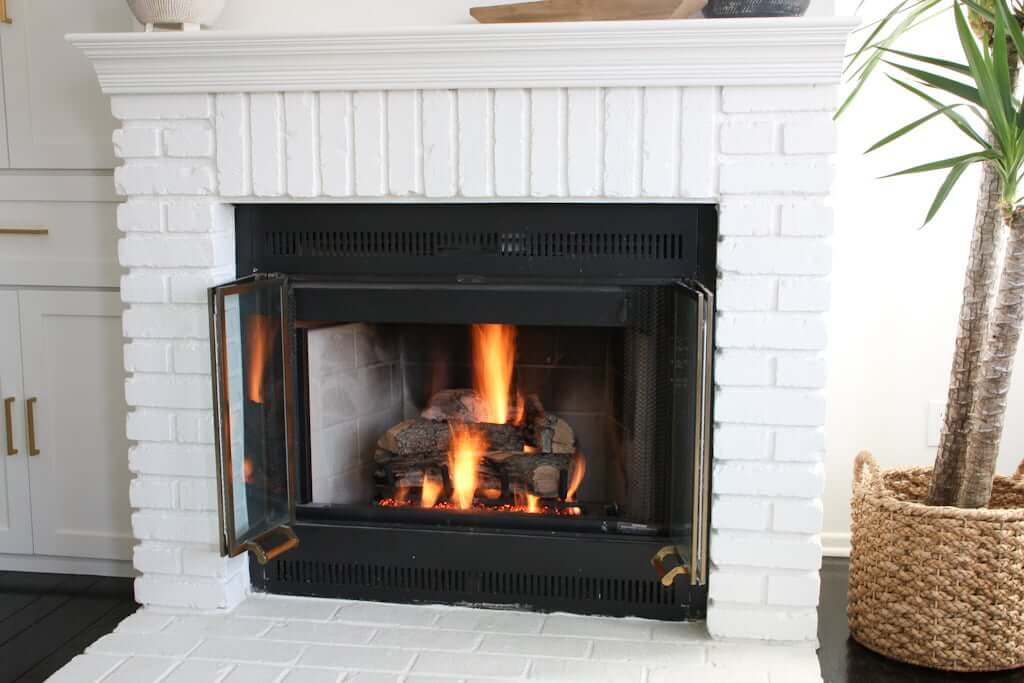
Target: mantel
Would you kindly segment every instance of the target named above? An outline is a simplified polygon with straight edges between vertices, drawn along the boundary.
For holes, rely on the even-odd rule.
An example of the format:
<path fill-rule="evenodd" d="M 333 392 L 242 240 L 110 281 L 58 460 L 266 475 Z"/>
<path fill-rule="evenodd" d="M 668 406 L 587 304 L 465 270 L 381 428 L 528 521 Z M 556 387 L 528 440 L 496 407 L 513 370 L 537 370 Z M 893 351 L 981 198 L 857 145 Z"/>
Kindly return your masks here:
<path fill-rule="evenodd" d="M 858 21 L 849 17 L 822 18 L 736 19 L 486 25 L 459 25 L 295 34 L 216 31 L 95 34 L 71 34 L 67 40 L 84 51 L 94 65 L 103 91 L 108 94 L 135 94 L 335 90 L 554 87 L 765 85 L 838 83 L 847 37 Z"/>

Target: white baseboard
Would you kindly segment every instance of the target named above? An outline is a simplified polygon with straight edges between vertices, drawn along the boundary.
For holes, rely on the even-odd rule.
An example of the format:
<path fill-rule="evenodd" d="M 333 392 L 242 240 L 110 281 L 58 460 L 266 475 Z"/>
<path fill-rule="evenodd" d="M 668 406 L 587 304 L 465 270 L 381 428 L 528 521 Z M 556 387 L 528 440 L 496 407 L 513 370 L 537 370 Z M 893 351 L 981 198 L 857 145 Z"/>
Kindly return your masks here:
<path fill-rule="evenodd" d="M 850 553 L 851 534 L 848 532 L 824 532 L 822 536 L 823 555 L 827 557 L 849 557 Z"/>
<path fill-rule="evenodd" d="M 133 577 L 138 575 L 130 561 L 26 555 L 0 554 L 0 571 L 13 571 L 87 575 L 98 576 L 123 577 Z"/>

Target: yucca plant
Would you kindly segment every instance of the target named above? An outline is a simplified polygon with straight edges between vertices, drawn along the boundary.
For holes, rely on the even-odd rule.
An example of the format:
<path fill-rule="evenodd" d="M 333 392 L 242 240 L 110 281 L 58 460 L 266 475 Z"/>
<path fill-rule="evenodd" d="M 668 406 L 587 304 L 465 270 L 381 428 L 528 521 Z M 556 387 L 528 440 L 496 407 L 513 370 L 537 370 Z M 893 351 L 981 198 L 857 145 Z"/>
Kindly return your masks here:
<path fill-rule="evenodd" d="M 1014 93 L 1024 41 L 1018 18 L 1022 8 L 997 0 L 984 7 L 969 0 L 904 0 L 876 25 L 852 58 L 850 68 L 857 83 L 843 110 L 873 71 L 884 64 L 894 70 L 889 79 L 927 104 L 931 111 L 879 140 L 869 151 L 881 148 L 934 120 L 946 120 L 976 148 L 967 154 L 931 161 L 900 171 L 896 175 L 945 170 L 945 176 L 927 212 L 925 223 L 935 216 L 953 188 L 972 164 L 984 165 L 944 426 L 928 499 L 931 504 L 982 507 L 988 505 L 1003 426 L 1012 367 L 1024 318 L 1024 209 L 1018 196 L 1024 159 L 1024 109 Z M 894 49 L 893 44 L 910 28 L 951 7 L 964 59 L 963 63 Z M 1002 225 L 1007 227 L 1008 241 L 1001 268 L 997 257 Z"/>

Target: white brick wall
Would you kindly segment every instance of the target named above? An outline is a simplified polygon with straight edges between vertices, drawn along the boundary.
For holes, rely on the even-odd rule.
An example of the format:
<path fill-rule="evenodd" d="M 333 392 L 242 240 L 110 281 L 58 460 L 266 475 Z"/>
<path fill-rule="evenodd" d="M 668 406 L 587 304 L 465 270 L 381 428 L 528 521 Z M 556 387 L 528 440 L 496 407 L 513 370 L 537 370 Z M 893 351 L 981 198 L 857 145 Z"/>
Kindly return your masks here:
<path fill-rule="evenodd" d="M 825 366 L 819 353 L 825 348 L 832 216 L 825 199 L 830 187 L 835 88 L 814 86 L 522 89 L 114 96 L 112 108 L 123 127 L 113 135 L 117 154 L 125 160 L 114 177 L 127 202 L 118 211 L 121 263 L 129 269 L 123 280 L 126 382 L 131 448 L 133 523 L 137 538 L 137 597 L 146 604 L 210 608 L 234 606 L 249 586 L 245 561 L 218 558 L 205 287 L 233 277 L 233 201 L 306 200 L 459 200 L 532 198 L 550 201 L 718 201 L 721 209 L 719 259 L 715 432 L 709 628 L 715 636 L 813 640 L 820 545 Z"/>

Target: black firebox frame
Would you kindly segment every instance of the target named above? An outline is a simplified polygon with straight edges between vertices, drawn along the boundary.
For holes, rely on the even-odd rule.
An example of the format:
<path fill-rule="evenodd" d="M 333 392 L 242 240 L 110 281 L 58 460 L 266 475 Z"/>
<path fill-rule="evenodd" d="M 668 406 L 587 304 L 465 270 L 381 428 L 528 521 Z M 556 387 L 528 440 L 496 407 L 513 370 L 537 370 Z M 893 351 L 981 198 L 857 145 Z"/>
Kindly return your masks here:
<path fill-rule="evenodd" d="M 530 204 L 431 204 L 239 205 L 236 209 L 236 262 L 238 274 L 271 273 L 287 275 L 296 319 L 328 320 L 343 310 L 348 319 L 381 322 L 455 322 L 449 313 L 437 314 L 429 299 L 441 290 L 471 322 L 479 320 L 480 306 L 500 306 L 508 323 L 617 326 L 637 315 L 633 289 L 690 283 L 714 294 L 718 212 L 710 205 L 632 204 Z M 695 542 L 691 526 L 653 535 L 650 528 L 588 529 L 530 523 L 504 528 L 447 521 L 417 524 L 416 516 L 358 513 L 340 516 L 337 508 L 299 504 L 292 529 L 299 539 L 298 547 L 264 564 L 250 559 L 255 589 L 278 594 L 415 603 L 471 604 L 678 620 L 703 618 L 706 608 L 707 584 L 684 576 L 665 587 L 654 569 L 672 541 L 683 547 Z M 297 363 L 301 365 L 303 336 L 296 335 Z M 694 521 L 707 537 L 706 506 L 703 518 Z M 304 424 L 303 401 L 298 400 L 298 424 Z M 686 485 L 687 477 L 673 477 L 672 486 Z M 515 306 L 533 295 L 537 305 Z M 665 372 L 684 371 L 669 363 Z"/>

